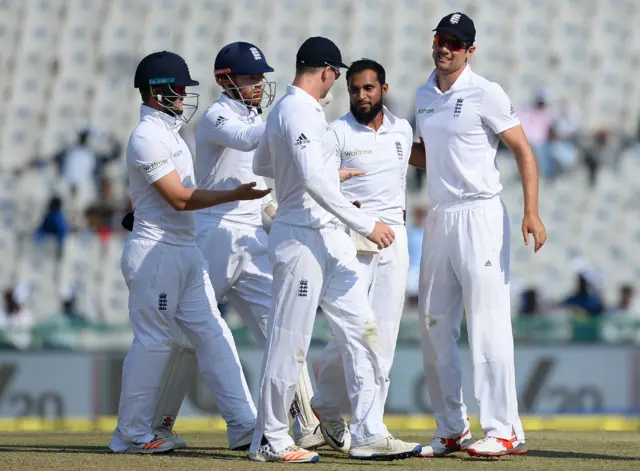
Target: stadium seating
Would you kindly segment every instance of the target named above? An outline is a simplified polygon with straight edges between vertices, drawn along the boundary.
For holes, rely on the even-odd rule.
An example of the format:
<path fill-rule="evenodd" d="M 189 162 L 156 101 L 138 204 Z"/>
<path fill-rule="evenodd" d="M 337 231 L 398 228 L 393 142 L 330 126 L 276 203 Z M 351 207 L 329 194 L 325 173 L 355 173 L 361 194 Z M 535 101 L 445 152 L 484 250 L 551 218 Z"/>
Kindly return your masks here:
<path fill-rule="evenodd" d="M 331 37 L 340 45 L 347 63 L 367 55 L 384 63 L 390 88 L 389 105 L 396 114 L 411 117 L 415 90 L 431 72 L 431 31 L 444 14 L 457 10 L 467 11 L 477 22 L 477 54 L 471 61 L 473 69 L 502 83 L 518 108 L 529 103 L 536 88 L 547 87 L 554 101 L 564 98 L 580 107 L 585 132 L 603 128 L 634 134 L 640 117 L 640 84 L 634 79 L 640 66 L 640 4 L 634 0 L 358 0 L 319 0 L 308 2 L 289 0 L 0 0 L 0 93 L 6 103 L 0 121 L 0 248 L 4 257 L 0 269 L 0 286 L 26 281 L 34 285 L 33 308 L 48 313 L 60 300 L 60 290 L 72 285 L 84 292 L 83 309 L 98 311 L 113 324 L 126 322 L 126 290 L 120 274 L 119 258 L 123 240 L 118 236 L 102 247 L 95 235 L 81 234 L 67 238 L 62 258 L 49 257 L 52 246 L 32 244 L 30 236 L 40 221 L 53 190 L 64 192 L 50 170 L 23 172 L 17 181 L 8 174 L 36 156 L 52 156 L 61 146 L 74 140 L 78 127 L 88 123 L 111 131 L 124 142 L 138 119 L 139 97 L 132 87 L 134 67 L 144 55 L 166 47 L 185 56 L 194 77 L 200 81 L 200 111 L 185 130 L 190 131 L 201 112 L 218 93 L 212 74 L 214 54 L 226 43 L 238 40 L 256 41 L 275 70 L 279 98 L 293 77 L 295 51 L 304 38 L 315 34 Z M 514 286 L 538 285 L 550 298 L 557 299 L 572 289 L 579 256 L 604 274 L 606 300 L 614 302 L 620 282 L 640 283 L 640 218 L 638 212 L 640 161 L 635 150 L 628 151 L 617 166 L 602 169 L 596 188 L 589 189 L 585 174 L 578 172 L 541 186 L 541 212 L 550 232 L 549 244 L 538 254 L 523 246 L 521 233 L 522 195 L 512 157 L 499 158 L 505 186 L 504 197 L 511 214 Z M 326 109 L 331 120 L 349 110 L 345 84 L 341 81 L 334 89 L 334 103 Z M 624 48 L 625 54 L 612 53 L 612 47 Z"/>

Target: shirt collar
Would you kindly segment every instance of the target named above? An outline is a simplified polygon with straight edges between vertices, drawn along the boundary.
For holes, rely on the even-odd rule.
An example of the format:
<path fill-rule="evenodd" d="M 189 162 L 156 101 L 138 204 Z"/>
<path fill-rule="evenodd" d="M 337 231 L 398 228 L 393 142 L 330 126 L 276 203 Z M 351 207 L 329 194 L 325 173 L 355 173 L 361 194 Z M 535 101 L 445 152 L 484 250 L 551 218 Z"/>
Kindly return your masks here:
<path fill-rule="evenodd" d="M 175 132 L 179 131 L 181 127 L 183 122 L 181 118 L 177 117 L 173 117 L 168 114 L 150 107 L 142 103 L 140 111 L 140 120 L 142 121 L 144 118 L 149 117 L 153 120 L 162 123 L 166 126 L 168 130 L 175 131 Z"/>
<path fill-rule="evenodd" d="M 317 100 L 308 93 L 302 89 L 296 86 L 292 85 L 287 85 L 287 94 L 290 94 L 299 97 L 315 107 L 319 111 L 323 111 L 323 109 Z"/>
<path fill-rule="evenodd" d="M 437 85 L 436 81 L 437 73 L 437 68 L 432 72 L 427 82 L 428 87 L 434 91 L 439 94 L 448 94 L 458 90 L 463 86 L 469 82 L 471 78 L 471 66 L 467 63 L 464 70 L 452 85 L 448 91 L 444 93 L 440 91 Z"/>
<path fill-rule="evenodd" d="M 389 111 L 387 107 L 383 105 L 383 121 L 381 127 L 376 131 L 366 125 L 358 122 L 351 111 L 348 114 L 348 119 L 353 126 L 363 128 L 362 130 L 366 130 L 371 132 L 384 133 L 391 131 L 395 125 L 396 119 L 394 115 Z"/>
<path fill-rule="evenodd" d="M 235 112 L 240 115 L 245 116 L 250 116 L 257 113 L 254 107 L 249 107 L 237 100 L 233 99 L 223 92 L 220 96 L 219 101 L 229 107 Z"/>

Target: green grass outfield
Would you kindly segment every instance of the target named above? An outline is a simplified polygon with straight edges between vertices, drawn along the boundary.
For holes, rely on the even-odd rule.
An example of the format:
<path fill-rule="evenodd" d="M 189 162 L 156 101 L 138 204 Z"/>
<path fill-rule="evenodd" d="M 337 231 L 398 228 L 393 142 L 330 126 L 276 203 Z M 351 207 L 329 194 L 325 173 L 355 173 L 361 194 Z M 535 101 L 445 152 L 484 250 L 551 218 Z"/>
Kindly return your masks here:
<path fill-rule="evenodd" d="M 1 471 L 26 470 L 56 470 L 155 471 L 159 470 L 178 471 L 220 470 L 239 471 L 282 469 L 297 465 L 270 463 L 264 464 L 247 461 L 247 452 L 232 452 L 226 449 L 227 444 L 225 432 L 209 431 L 204 433 L 190 432 L 182 434 L 190 448 L 161 456 L 115 455 L 106 448 L 110 433 L 104 432 L 0 432 L 0 467 Z M 341 471 L 406 470 L 436 470 L 440 471 L 491 470 L 555 471 L 584 470 L 631 471 L 640 469 L 640 432 L 567 432 L 551 431 L 547 432 L 529 432 L 527 438 L 529 452 L 525 455 L 486 459 L 469 457 L 466 453 L 458 453 L 442 459 L 423 459 L 415 458 L 391 462 L 356 461 L 326 448 L 319 449 L 320 461 L 312 469 Z M 393 434 L 400 438 L 424 443 L 430 438 L 432 431 L 395 430 Z"/>
<path fill-rule="evenodd" d="M 543 416 L 521 416 L 525 431 L 615 431 L 640 432 L 640 416 L 633 417 L 610 415 L 553 415 Z M 95 419 L 81 418 L 68 418 L 62 421 L 34 418 L 29 417 L 17 419 L 0 418 L 0 431 L 65 431 L 76 432 L 87 431 L 110 432 L 116 427 L 116 417 L 100 417 Z M 435 423 L 433 417 L 428 415 L 385 415 L 385 422 L 389 429 L 413 431 L 418 432 L 435 429 Z M 176 431 L 181 432 L 193 432 L 222 431 L 226 430 L 225 423 L 219 416 L 197 418 L 188 417 L 179 417 L 176 423 Z M 471 417 L 471 424 L 473 428 L 479 429 L 477 418 Z"/>

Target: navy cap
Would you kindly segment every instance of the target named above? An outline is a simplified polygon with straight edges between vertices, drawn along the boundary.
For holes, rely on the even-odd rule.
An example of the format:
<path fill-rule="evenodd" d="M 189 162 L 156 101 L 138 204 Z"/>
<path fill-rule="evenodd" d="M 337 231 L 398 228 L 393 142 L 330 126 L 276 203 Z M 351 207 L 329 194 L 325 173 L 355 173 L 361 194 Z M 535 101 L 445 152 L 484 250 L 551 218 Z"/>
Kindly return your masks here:
<path fill-rule="evenodd" d="M 349 68 L 342 61 L 341 53 L 338 47 L 329 39 L 322 37 L 310 37 L 300 47 L 297 53 L 296 60 L 296 65 L 312 67 L 325 67 L 329 65 L 339 68 Z"/>
<path fill-rule="evenodd" d="M 168 84 L 174 86 L 196 86 L 200 83 L 192 79 L 187 65 L 184 59 L 177 54 L 166 51 L 161 51 L 150 54 L 143 58 L 137 67 L 134 79 L 134 87 L 139 88 L 146 87 L 150 85 L 159 85 Z"/>
<path fill-rule="evenodd" d="M 437 27 L 432 31 L 441 32 L 449 32 L 459 39 L 468 42 L 473 43 L 475 40 L 476 32 L 474 24 L 470 17 L 460 12 L 456 12 L 448 15 L 441 19 Z"/>
<path fill-rule="evenodd" d="M 214 68 L 214 75 L 230 74 L 239 75 L 248 75 L 261 74 L 275 71 L 268 64 L 262 51 L 256 46 L 250 43 L 244 42 L 234 42 L 223 47 L 217 55 L 215 59 Z"/>

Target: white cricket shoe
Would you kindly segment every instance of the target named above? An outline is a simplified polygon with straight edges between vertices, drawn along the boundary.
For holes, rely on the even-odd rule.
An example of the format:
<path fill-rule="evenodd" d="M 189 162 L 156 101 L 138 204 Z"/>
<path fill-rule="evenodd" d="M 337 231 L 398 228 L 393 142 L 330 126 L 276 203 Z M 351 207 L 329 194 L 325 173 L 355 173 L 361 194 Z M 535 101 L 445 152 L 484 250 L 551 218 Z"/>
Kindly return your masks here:
<path fill-rule="evenodd" d="M 321 418 L 318 413 L 314 411 L 315 415 L 319 419 L 321 432 L 328 445 L 335 450 L 345 454 L 347 454 L 351 447 L 351 436 L 347 422 L 342 417 L 337 422 Z"/>
<path fill-rule="evenodd" d="M 292 445 L 280 451 L 275 450 L 268 441 L 263 437 L 261 444 L 256 453 L 250 453 L 248 458 L 252 461 L 261 462 L 300 463 L 314 463 L 318 462 L 320 458 L 317 453 L 301 448 L 296 445 Z"/>
<path fill-rule="evenodd" d="M 527 453 L 528 449 L 524 441 L 519 441 L 514 435 L 510 440 L 494 437 L 487 437 L 475 442 L 467 448 L 467 453 L 472 456 L 481 457 L 496 457 L 514 454 L 522 454 Z"/>
<path fill-rule="evenodd" d="M 186 441 L 182 438 L 177 435 L 177 433 L 172 430 L 165 427 L 159 427 L 158 429 L 153 431 L 157 439 L 160 439 L 170 441 L 173 443 L 175 449 L 182 449 L 187 448 Z"/>
<path fill-rule="evenodd" d="M 365 460 L 393 460 L 410 458 L 418 455 L 422 448 L 419 443 L 411 443 L 402 441 L 391 436 L 389 436 L 370 444 L 357 447 L 352 447 L 349 453 L 350 458 Z"/>
<path fill-rule="evenodd" d="M 170 440 L 161 439 L 156 437 L 149 443 L 130 443 L 125 450 L 120 453 L 127 454 L 154 454 L 167 453 L 173 451 L 175 447 L 174 443 Z"/>
<path fill-rule="evenodd" d="M 452 438 L 434 437 L 428 445 L 422 447 L 422 451 L 417 456 L 427 458 L 434 457 L 443 457 L 455 452 L 464 451 L 473 443 L 471 433 L 468 427 L 461 435 Z"/>
<path fill-rule="evenodd" d="M 327 442 L 323 435 L 320 424 L 313 429 L 297 438 L 295 440 L 296 445 L 302 448 L 307 449 L 313 449 L 318 448 L 327 444 Z"/>

